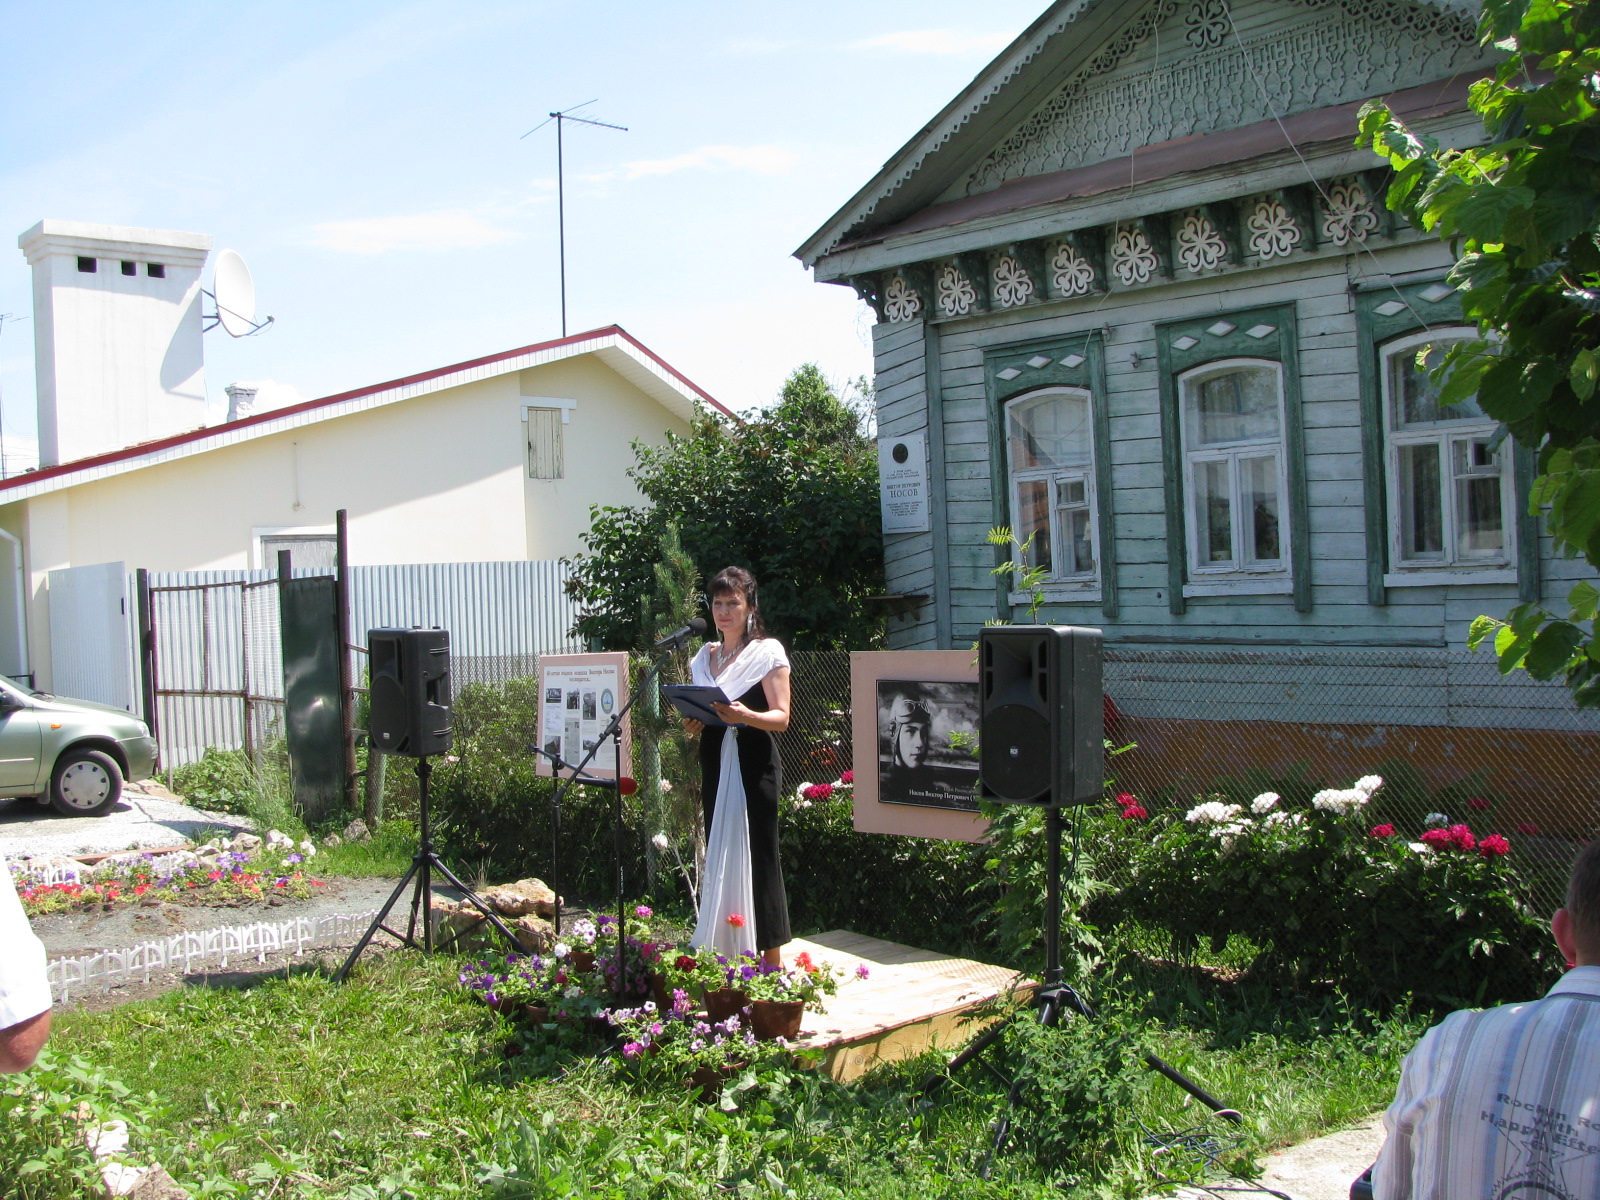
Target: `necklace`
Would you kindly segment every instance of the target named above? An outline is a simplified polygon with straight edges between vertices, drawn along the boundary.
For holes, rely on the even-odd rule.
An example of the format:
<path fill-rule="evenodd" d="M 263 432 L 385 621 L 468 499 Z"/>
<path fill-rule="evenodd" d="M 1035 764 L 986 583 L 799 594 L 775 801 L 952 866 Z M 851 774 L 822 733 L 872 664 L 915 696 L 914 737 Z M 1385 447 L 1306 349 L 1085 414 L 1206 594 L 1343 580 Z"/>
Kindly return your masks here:
<path fill-rule="evenodd" d="M 746 643 L 742 640 L 730 650 L 724 644 L 713 646 L 710 655 L 713 675 L 720 675 L 727 666 L 736 658 Z"/>

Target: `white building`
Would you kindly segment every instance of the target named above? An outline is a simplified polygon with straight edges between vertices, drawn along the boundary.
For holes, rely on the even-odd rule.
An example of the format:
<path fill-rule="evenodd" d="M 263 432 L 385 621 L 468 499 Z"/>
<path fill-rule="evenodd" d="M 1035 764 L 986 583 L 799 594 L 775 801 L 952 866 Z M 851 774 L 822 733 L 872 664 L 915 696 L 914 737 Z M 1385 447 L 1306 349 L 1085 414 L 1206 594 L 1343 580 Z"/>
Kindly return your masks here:
<path fill-rule="evenodd" d="M 279 548 L 290 548 L 298 565 L 315 565 L 331 556 L 335 512 L 347 509 L 351 565 L 553 559 L 579 552 L 591 505 L 636 503 L 640 495 L 627 474 L 634 440 L 659 445 L 669 433 L 687 433 L 697 403 L 728 411 L 627 332 L 614 326 L 518 348 L 265 413 L 251 413 L 244 392 L 230 396 L 233 419 L 205 428 L 198 288 L 208 237 L 46 221 L 20 239 L 35 275 L 42 468 L 0 481 L 0 674 L 32 674 L 41 689 L 51 685 L 48 579 L 57 569 L 111 563 L 157 571 L 218 570 L 272 566 Z M 79 270 L 79 258 L 93 258 L 96 270 Z"/>

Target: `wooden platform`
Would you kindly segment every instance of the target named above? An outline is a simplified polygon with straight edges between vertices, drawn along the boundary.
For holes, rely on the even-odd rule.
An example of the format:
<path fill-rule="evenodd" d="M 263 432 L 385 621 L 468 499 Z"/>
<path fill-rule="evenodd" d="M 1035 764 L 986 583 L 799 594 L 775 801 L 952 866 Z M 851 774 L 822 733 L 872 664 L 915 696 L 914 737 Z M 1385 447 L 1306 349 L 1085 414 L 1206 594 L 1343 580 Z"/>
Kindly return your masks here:
<path fill-rule="evenodd" d="M 856 1079 L 880 1064 L 906 1059 L 938 1047 L 954 1047 L 965 1042 L 987 1024 L 964 1019 L 972 1008 L 1014 986 L 1031 987 L 1032 982 L 1004 968 L 838 930 L 789 942 L 783 950 L 787 965 L 803 950 L 847 974 L 825 1012 L 804 1014 L 799 1046 L 827 1051 L 821 1069 L 836 1081 Z M 860 963 L 868 966 L 868 979 L 857 979 L 854 972 Z"/>

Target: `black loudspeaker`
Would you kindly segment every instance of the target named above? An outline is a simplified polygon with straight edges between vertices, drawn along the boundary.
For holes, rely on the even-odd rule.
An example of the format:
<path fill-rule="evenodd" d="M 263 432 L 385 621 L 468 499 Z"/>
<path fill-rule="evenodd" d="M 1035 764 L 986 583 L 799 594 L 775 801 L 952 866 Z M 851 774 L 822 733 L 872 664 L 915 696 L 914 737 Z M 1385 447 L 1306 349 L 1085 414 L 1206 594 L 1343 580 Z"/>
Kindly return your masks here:
<path fill-rule="evenodd" d="M 448 751 L 452 743 L 449 631 L 439 629 L 370 629 L 368 637 L 370 680 L 370 734 L 373 746 L 386 753 L 420 758 Z"/>
<path fill-rule="evenodd" d="M 1021 625 L 984 627 L 979 638 L 980 708 L 980 794 L 993 801 L 1044 806 L 1080 804 L 1100 800 L 1104 784 L 1103 635 L 1099 629 L 1063 626 Z"/>

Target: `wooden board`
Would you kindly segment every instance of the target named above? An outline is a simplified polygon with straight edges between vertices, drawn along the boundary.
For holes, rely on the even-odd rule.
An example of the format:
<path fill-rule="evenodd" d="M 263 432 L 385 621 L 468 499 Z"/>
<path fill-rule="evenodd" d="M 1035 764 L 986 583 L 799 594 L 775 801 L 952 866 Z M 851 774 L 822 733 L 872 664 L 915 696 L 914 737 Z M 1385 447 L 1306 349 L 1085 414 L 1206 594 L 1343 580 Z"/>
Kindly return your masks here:
<path fill-rule="evenodd" d="M 784 950 L 787 965 L 803 950 L 847 974 L 824 1013 L 805 1013 L 797 1046 L 826 1051 L 821 1069 L 837 1082 L 857 1079 L 878 1065 L 908 1059 L 935 1048 L 957 1048 L 989 1023 L 969 1019 L 970 1010 L 1012 988 L 1031 989 L 1033 982 L 1006 968 L 920 949 L 839 929 L 788 943 Z M 857 979 L 854 970 L 863 963 L 868 969 L 868 979 Z"/>

